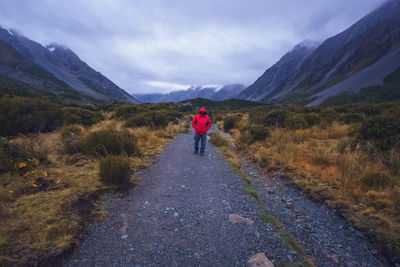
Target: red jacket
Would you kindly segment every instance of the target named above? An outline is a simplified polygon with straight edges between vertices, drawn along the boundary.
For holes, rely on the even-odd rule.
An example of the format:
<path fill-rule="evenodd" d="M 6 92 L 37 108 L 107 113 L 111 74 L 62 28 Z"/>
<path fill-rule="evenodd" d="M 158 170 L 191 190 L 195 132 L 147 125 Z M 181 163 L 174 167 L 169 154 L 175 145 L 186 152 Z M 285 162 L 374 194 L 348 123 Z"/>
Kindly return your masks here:
<path fill-rule="evenodd" d="M 211 121 L 208 115 L 197 114 L 193 119 L 192 121 L 192 125 L 195 130 L 195 134 L 207 134 L 207 132 L 210 128 L 211 126 Z"/>

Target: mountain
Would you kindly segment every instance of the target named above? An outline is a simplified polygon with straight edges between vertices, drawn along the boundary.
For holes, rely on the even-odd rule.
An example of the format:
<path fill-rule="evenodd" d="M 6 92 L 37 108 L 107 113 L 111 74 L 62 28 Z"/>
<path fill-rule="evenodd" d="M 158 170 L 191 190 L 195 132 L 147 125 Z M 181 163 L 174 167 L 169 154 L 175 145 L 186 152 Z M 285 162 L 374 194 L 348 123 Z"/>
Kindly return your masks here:
<path fill-rule="evenodd" d="M 385 78 L 400 67 L 400 0 L 389 0 L 377 9 L 366 16 L 344 31 L 326 40 L 318 46 L 300 44 L 284 56 L 252 84 L 240 94 L 238 98 L 268 102 L 292 103 L 299 104 L 318 105 L 330 97 L 348 91 L 356 93 L 362 88 L 377 85 L 382 85 Z"/>
<path fill-rule="evenodd" d="M 103 75 L 93 69 L 84 62 L 72 51 L 64 46 L 53 43 L 45 47 L 38 43 L 27 38 L 13 30 L 7 30 L 0 27 L 0 49 L 1 59 L 0 75 L 21 81 L 40 89 L 50 91 L 56 94 L 66 93 L 73 94 L 89 101 L 97 101 L 104 102 L 117 101 L 139 103 L 136 99 L 117 86 Z"/>
<path fill-rule="evenodd" d="M 286 54 L 276 63 L 264 72 L 264 74 L 257 79 L 256 82 L 241 92 L 239 98 L 256 101 L 262 101 L 276 95 L 276 94 L 280 92 L 289 81 L 294 78 L 304 60 L 316 49 L 316 44 L 310 41 L 305 41 L 295 46 L 291 51 Z"/>
<path fill-rule="evenodd" d="M 214 100 L 224 100 L 237 97 L 241 91 L 246 87 L 240 84 L 239 84 L 224 85 L 222 88 L 218 90 L 214 87 L 193 86 L 185 90 L 181 90 L 175 91 L 165 94 L 134 94 L 133 96 L 137 99 L 142 102 L 148 103 L 169 102 L 179 102 L 185 100 L 199 98 L 204 98 Z"/>
<path fill-rule="evenodd" d="M 236 98 L 245 87 L 244 85 L 240 84 L 230 84 L 224 86 L 213 94 L 209 99 L 217 101 L 220 101 L 229 99 Z"/>

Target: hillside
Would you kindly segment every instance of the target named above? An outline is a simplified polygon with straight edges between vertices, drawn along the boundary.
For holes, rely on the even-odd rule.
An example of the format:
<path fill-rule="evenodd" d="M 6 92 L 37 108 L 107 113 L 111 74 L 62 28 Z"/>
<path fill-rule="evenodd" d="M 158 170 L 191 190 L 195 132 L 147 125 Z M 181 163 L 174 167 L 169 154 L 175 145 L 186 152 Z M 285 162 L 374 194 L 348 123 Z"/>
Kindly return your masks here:
<path fill-rule="evenodd" d="M 29 84 L 37 88 L 44 88 L 53 92 L 61 90 L 70 92 L 75 90 L 74 94 L 86 96 L 91 100 L 104 102 L 116 101 L 137 103 L 139 102 L 100 73 L 93 69 L 84 62 L 71 50 L 61 45 L 55 44 L 51 44 L 45 47 L 21 35 L 14 31 L 9 31 L 0 27 L 1 55 L 2 64 L 3 68 L 0 69 L 0 74 Z"/>
<path fill-rule="evenodd" d="M 329 97 L 347 91 L 357 92 L 361 88 L 369 86 L 383 84 L 383 79 L 400 66 L 399 54 L 400 36 L 400 1 L 390 0 L 379 8 L 363 18 L 346 30 L 328 39 L 317 47 L 307 56 L 307 52 L 295 53 L 297 60 L 290 61 L 287 57 L 293 56 L 295 49 L 284 56 L 281 60 L 266 71 L 257 81 L 242 92 L 239 97 L 245 99 L 272 102 L 318 105 Z"/>

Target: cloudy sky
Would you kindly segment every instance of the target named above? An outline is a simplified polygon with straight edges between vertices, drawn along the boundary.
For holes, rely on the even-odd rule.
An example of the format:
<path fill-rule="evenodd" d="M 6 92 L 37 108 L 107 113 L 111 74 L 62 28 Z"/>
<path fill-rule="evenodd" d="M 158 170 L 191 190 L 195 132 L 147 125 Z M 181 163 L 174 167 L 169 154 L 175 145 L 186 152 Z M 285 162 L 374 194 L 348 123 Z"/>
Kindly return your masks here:
<path fill-rule="evenodd" d="M 191 85 L 220 85 L 234 83 L 250 84 L 285 53 L 298 43 L 306 39 L 321 41 L 345 29 L 384 2 L 384 0 L 288 0 L 150 0 L 70 0 L 66 1 L 46 0 L 0 0 L 0 25 L 6 28 L 13 28 L 28 37 L 44 45 L 55 42 L 65 45 L 79 55 L 81 59 L 105 75 L 121 87 L 131 93 L 167 92 L 179 89 L 185 89 Z"/>

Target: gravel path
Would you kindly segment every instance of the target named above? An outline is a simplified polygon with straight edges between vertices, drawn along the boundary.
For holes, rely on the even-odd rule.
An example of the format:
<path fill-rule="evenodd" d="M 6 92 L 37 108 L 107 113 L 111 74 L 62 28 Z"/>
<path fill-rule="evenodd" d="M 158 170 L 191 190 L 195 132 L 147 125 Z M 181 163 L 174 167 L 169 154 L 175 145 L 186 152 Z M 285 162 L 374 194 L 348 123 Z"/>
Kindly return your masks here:
<path fill-rule="evenodd" d="M 231 172 L 230 166 L 222 161 L 215 148 L 208 143 L 204 158 L 193 154 L 193 134 L 183 134 L 176 137 L 174 141 L 165 147 L 163 154 L 159 156 L 154 165 L 136 174 L 142 179 L 143 183 L 126 194 L 119 194 L 111 196 L 108 202 L 110 216 L 104 222 L 91 225 L 88 230 L 88 235 L 77 254 L 69 259 L 65 266 L 245 266 L 250 256 L 263 251 L 269 259 L 276 264 L 283 263 L 300 263 L 300 259 L 296 252 L 280 238 L 275 227 L 261 220 L 262 212 L 253 197 L 244 193 L 245 183 L 239 176 Z M 346 222 L 340 221 L 341 229 L 336 227 L 325 234 L 334 235 L 338 232 L 343 234 L 327 238 L 334 240 L 334 247 L 328 246 L 323 242 L 316 242 L 311 236 L 316 233 L 316 239 L 326 237 L 310 222 L 312 230 L 298 233 L 294 230 L 290 232 L 303 243 L 308 253 L 319 266 L 333 266 L 338 265 L 335 254 L 339 255 L 339 263 L 376 266 L 376 262 L 365 250 L 364 240 L 357 239 L 357 232 L 347 231 Z M 326 220 L 320 220 L 321 224 L 332 219 L 332 214 L 314 204 L 311 210 L 322 210 L 316 216 L 328 216 Z M 252 220 L 233 224 L 228 218 L 230 214 L 236 214 Z M 269 202 L 276 213 L 281 209 L 286 211 L 286 201 Z M 268 197 L 283 198 L 280 194 L 270 194 L 266 192 L 262 199 L 268 201 Z M 294 201 L 295 208 L 287 212 L 297 214 L 300 201 Z M 283 220 L 282 223 L 296 224 L 297 221 Z M 309 222 L 298 222 L 304 227 Z M 341 254 L 347 255 L 343 261 Z M 269 185 L 269 190 L 275 188 Z"/>

